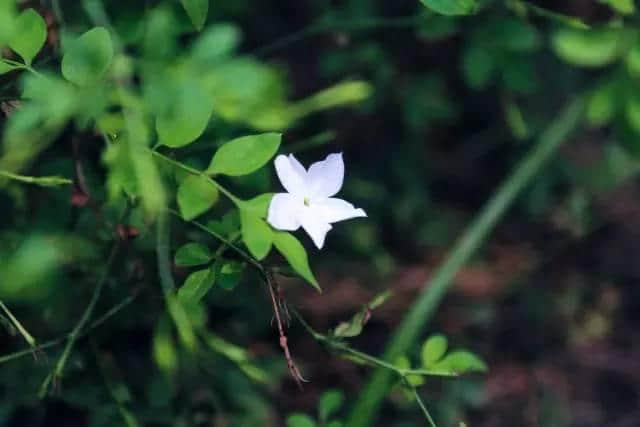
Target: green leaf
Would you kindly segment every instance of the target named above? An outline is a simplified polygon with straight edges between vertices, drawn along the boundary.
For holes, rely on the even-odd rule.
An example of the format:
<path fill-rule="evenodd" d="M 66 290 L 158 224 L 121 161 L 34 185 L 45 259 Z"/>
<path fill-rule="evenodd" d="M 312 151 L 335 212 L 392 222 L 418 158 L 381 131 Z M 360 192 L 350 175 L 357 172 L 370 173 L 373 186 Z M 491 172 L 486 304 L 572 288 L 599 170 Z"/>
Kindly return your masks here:
<path fill-rule="evenodd" d="M 66 52 L 63 57 L 61 67 L 63 76 L 68 80 L 78 85 L 83 86 L 92 84 L 98 82 L 104 75 L 111 64 L 114 52 L 111 37 L 108 31 L 102 27 L 96 27 L 86 32 L 77 39 L 71 42 Z"/>
<path fill-rule="evenodd" d="M 223 174 L 233 176 L 239 176 L 251 173 L 263 166 L 274 156 L 280 146 L 281 138 L 281 133 L 265 133 L 262 134 L 240 137 L 226 143 L 216 151 L 206 173 L 211 174 Z"/>
<path fill-rule="evenodd" d="M 587 103 L 586 114 L 587 121 L 593 126 L 603 126 L 610 122 L 614 115 L 617 107 L 616 91 L 616 83 L 608 82 L 594 90 L 594 91 L 590 96 Z"/>
<path fill-rule="evenodd" d="M 192 273 L 188 276 L 183 285 L 178 291 L 178 300 L 185 306 L 190 304 L 199 302 L 207 293 L 215 283 L 216 277 L 215 270 L 211 268 L 206 268 L 208 269 L 199 270 Z"/>
<path fill-rule="evenodd" d="M 177 201 L 182 215 L 186 220 L 190 220 L 205 212 L 213 206 L 218 199 L 219 193 L 217 188 L 206 176 L 200 175 L 189 175 L 179 186 L 177 194 Z"/>
<path fill-rule="evenodd" d="M 612 8 L 618 12 L 624 15 L 632 15 L 635 11 L 635 6 L 633 0 L 600 0 L 600 2 L 608 4 Z"/>
<path fill-rule="evenodd" d="M 16 69 L 19 69 L 20 67 L 10 64 L 7 63 L 0 59 L 0 75 L 7 73 Z"/>
<path fill-rule="evenodd" d="M 620 47 L 624 38 L 624 34 L 622 30 L 605 29 L 597 30 L 583 30 L 571 28 L 562 28 L 555 33 L 552 37 L 552 46 L 557 55 L 567 62 L 573 65 L 585 67 L 600 67 L 611 63 L 616 60 L 620 52 Z"/>
<path fill-rule="evenodd" d="M 241 34 L 237 26 L 225 23 L 221 23 L 210 27 L 200 36 L 194 44 L 192 51 L 192 58 L 197 61 L 204 64 L 217 61 L 226 57 L 234 51 L 240 42 L 241 38 Z"/>
<path fill-rule="evenodd" d="M 493 76 L 495 66 L 493 56 L 485 49 L 479 46 L 473 45 L 464 51 L 462 61 L 462 70 L 467 84 L 472 88 L 477 90 L 484 89 L 490 83 Z"/>
<path fill-rule="evenodd" d="M 360 311 L 353 316 L 350 321 L 346 322 L 342 322 L 337 325 L 333 332 L 334 336 L 342 338 L 347 338 L 354 337 L 360 335 L 363 329 L 366 315 L 366 311 Z"/>
<path fill-rule="evenodd" d="M 421 357 L 423 367 L 428 368 L 437 362 L 443 357 L 446 352 L 447 348 L 447 340 L 445 336 L 441 335 L 433 335 L 426 340 L 422 346 Z"/>
<path fill-rule="evenodd" d="M 450 373 L 462 374 L 472 372 L 485 372 L 487 369 L 487 365 L 482 360 L 472 353 L 462 350 L 458 350 L 450 353 L 443 359 L 431 367 L 432 371 L 452 372 Z"/>
<path fill-rule="evenodd" d="M 268 209 L 274 194 L 275 193 L 266 193 L 255 197 L 242 203 L 242 209 L 250 212 L 260 218 L 266 218 L 268 213 Z"/>
<path fill-rule="evenodd" d="M 174 260 L 175 264 L 182 267 L 195 266 L 205 264 L 209 262 L 213 259 L 213 255 L 208 247 L 199 243 L 190 242 L 180 247 L 176 252 Z"/>
<path fill-rule="evenodd" d="M 171 323 L 169 318 L 165 313 L 159 320 L 154 332 L 152 343 L 152 350 L 153 358 L 157 366 L 164 372 L 170 374 L 176 371 L 178 361 L 178 357 L 174 342 L 171 333 Z"/>
<path fill-rule="evenodd" d="M 628 72 L 632 77 L 636 78 L 640 77 L 640 43 L 636 43 L 633 47 L 629 52 L 625 58 L 625 63 L 627 67 Z"/>
<path fill-rule="evenodd" d="M 206 129 L 211 118 L 213 107 L 213 98 L 194 81 L 187 81 L 180 85 L 178 90 L 175 91 L 175 97 L 171 103 L 171 107 L 164 113 L 159 115 L 156 119 L 156 129 L 158 133 L 160 143 L 167 146 L 174 148 L 182 147 L 191 143 L 197 139 Z"/>
<path fill-rule="evenodd" d="M 285 232 L 275 232 L 274 240 L 274 244 L 278 250 L 285 258 L 296 272 L 321 293 L 321 289 L 310 268 L 306 251 L 303 246 L 292 234 Z"/>
<path fill-rule="evenodd" d="M 240 212 L 241 226 L 243 240 L 252 255 L 259 260 L 265 258 L 271 249 L 274 237 L 273 229 L 262 219 L 252 213 L 241 208 Z"/>
<path fill-rule="evenodd" d="M 398 368 L 403 370 L 407 370 L 411 369 L 411 365 L 409 359 L 404 355 L 399 357 L 395 360 L 394 365 Z M 424 380 L 422 376 L 413 374 L 415 375 L 407 375 L 406 378 L 407 381 L 411 386 L 416 387 L 424 384 Z"/>
<path fill-rule="evenodd" d="M 245 264 L 240 262 L 230 261 L 217 264 L 218 274 L 217 272 L 218 282 L 219 286 L 226 290 L 232 290 L 238 285 L 242 278 L 244 272 Z"/>
<path fill-rule="evenodd" d="M 305 414 L 296 413 L 289 416 L 286 421 L 286 427 L 316 427 L 316 422 L 312 418 Z"/>
<path fill-rule="evenodd" d="M 632 94 L 628 97 L 625 109 L 625 111 L 628 123 L 635 132 L 640 133 L 640 95 L 636 94 Z"/>
<path fill-rule="evenodd" d="M 177 329 L 179 338 L 185 346 L 185 347 L 191 351 L 195 350 L 197 346 L 197 341 L 195 333 L 189 317 L 181 303 L 174 294 L 171 294 L 166 297 L 167 307 L 170 315 Z"/>
<path fill-rule="evenodd" d="M 342 406 L 344 402 L 345 398 L 344 393 L 339 390 L 329 390 L 322 394 L 319 401 L 318 410 L 319 418 L 321 422 L 326 423 L 332 415 L 334 415 Z"/>
<path fill-rule="evenodd" d="M 17 31 L 8 43 L 9 47 L 14 51 L 21 56 L 26 65 L 31 65 L 32 61 L 42 48 L 46 40 L 47 34 L 47 27 L 43 18 L 33 9 L 30 8 L 23 11 L 16 19 L 14 24 Z"/>
<path fill-rule="evenodd" d="M 476 5 L 476 0 L 420 0 L 423 5 L 440 14 L 447 15 L 468 15 L 474 12 Z"/>
<path fill-rule="evenodd" d="M 181 0 L 182 4 L 193 24 L 195 28 L 199 31 L 203 28 L 205 22 L 207 17 L 209 5 L 209 0 Z"/>

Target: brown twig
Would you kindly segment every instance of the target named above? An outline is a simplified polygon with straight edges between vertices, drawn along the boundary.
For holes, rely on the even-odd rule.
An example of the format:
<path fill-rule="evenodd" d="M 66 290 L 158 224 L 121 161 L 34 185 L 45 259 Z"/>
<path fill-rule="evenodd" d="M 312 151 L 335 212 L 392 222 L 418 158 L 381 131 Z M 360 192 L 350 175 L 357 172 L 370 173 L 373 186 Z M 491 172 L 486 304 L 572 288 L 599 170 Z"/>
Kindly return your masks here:
<path fill-rule="evenodd" d="M 281 295 L 270 272 L 265 271 L 265 276 L 269 290 L 277 326 L 279 335 L 279 343 L 284 353 L 288 368 L 291 375 L 296 382 L 299 388 L 302 389 L 302 382 L 308 382 L 302 376 L 293 359 L 289 350 L 287 337 L 285 333 L 281 316 L 281 308 L 284 303 Z"/>

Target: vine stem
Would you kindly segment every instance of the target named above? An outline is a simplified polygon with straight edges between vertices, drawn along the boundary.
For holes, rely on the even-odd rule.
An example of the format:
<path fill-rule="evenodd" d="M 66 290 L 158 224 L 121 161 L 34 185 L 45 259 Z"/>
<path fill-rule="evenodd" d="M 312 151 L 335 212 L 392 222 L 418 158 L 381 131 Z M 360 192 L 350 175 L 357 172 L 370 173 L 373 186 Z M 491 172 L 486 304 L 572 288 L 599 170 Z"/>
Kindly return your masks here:
<path fill-rule="evenodd" d="M 504 181 L 458 241 L 445 261 L 437 270 L 405 317 L 385 350 L 383 358 L 387 360 L 393 360 L 407 351 L 425 329 L 431 317 L 453 283 L 455 276 L 487 238 L 491 231 L 513 203 L 516 198 L 560 145 L 580 123 L 584 106 L 582 96 L 572 102 L 565 109 L 540 136 L 535 146 L 515 168 L 509 177 Z M 373 425 L 381 403 L 386 395 L 392 380 L 391 373 L 385 369 L 377 369 L 373 374 L 358 398 L 346 423 L 346 427 L 363 427 Z"/>
<path fill-rule="evenodd" d="M 411 389 L 413 393 L 415 399 L 422 411 L 430 426 L 433 427 L 437 427 L 434 421 L 426 407 L 419 394 L 416 388 L 415 387 L 411 387 Z"/>
<path fill-rule="evenodd" d="M 206 178 L 209 182 L 216 186 L 218 190 L 228 198 L 235 204 L 238 205 L 242 204 L 242 200 L 235 196 L 228 190 L 223 186 L 213 179 L 210 176 L 199 170 L 191 167 L 162 154 L 157 151 L 152 149 L 148 149 L 151 154 L 167 162 L 192 174 L 202 176 Z"/>
<path fill-rule="evenodd" d="M 27 331 L 21 323 L 13 314 L 5 304 L 0 300 L 0 307 L 12 324 L 19 332 L 28 344 L 33 348 L 36 342 L 32 335 Z"/>

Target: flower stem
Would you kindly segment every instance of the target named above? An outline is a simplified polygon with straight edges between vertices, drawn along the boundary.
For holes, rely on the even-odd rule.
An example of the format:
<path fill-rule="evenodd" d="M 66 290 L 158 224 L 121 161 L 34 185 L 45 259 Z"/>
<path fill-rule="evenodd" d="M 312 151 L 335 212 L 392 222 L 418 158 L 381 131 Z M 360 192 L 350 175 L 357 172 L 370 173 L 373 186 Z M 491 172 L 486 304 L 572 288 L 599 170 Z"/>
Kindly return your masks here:
<path fill-rule="evenodd" d="M 560 145 L 579 124 L 582 116 L 584 102 L 580 96 L 562 112 L 541 135 L 536 145 L 515 168 L 509 177 L 505 180 L 458 241 L 446 260 L 423 287 L 423 291 L 402 322 L 384 352 L 384 359 L 392 360 L 407 352 L 426 328 L 429 320 L 450 288 L 457 273 L 469 260 L 476 251 L 485 241 L 492 230 L 513 203 L 516 198 Z M 363 427 L 373 425 L 382 400 L 386 396 L 392 380 L 392 373 L 385 369 L 378 369 L 372 375 L 355 404 L 346 423 L 346 427 Z"/>

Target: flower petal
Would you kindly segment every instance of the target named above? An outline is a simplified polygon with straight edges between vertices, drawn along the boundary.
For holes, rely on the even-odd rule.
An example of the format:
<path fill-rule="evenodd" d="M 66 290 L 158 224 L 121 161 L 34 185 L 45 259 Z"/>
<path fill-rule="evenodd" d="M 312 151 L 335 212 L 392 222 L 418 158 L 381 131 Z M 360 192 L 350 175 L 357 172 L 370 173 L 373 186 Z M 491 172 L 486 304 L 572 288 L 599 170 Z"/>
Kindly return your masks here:
<path fill-rule="evenodd" d="M 293 155 L 286 156 L 284 155 L 278 155 L 274 162 L 277 174 L 282 185 L 289 193 L 303 197 L 305 197 L 307 186 L 307 174 L 304 168 Z"/>
<path fill-rule="evenodd" d="M 367 216 L 363 209 L 357 208 L 357 209 L 350 203 L 338 198 L 329 198 L 312 203 L 313 207 L 320 217 L 325 221 L 329 223 L 332 223 L 358 217 L 365 217 Z"/>
<path fill-rule="evenodd" d="M 322 219 L 313 209 L 307 207 L 307 208 L 303 210 L 300 218 L 302 227 L 310 236 L 316 246 L 321 250 L 323 246 L 327 232 L 332 228 L 330 224 Z"/>
<path fill-rule="evenodd" d="M 310 197 L 326 198 L 335 195 L 342 187 L 344 175 L 344 165 L 342 153 L 335 153 L 327 156 L 324 161 L 313 163 L 308 170 L 307 177 L 308 184 L 311 192 Z"/>
<path fill-rule="evenodd" d="M 300 213 L 304 207 L 303 200 L 297 197 L 287 193 L 278 193 L 273 196 L 268 209 L 267 222 L 275 228 L 280 230 L 295 231 L 300 227 Z"/>

